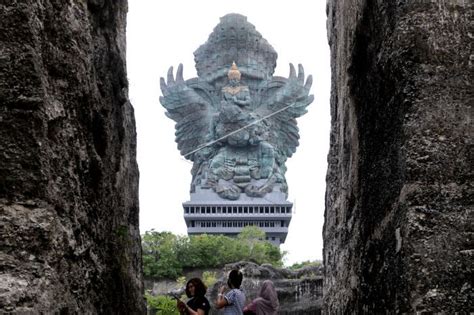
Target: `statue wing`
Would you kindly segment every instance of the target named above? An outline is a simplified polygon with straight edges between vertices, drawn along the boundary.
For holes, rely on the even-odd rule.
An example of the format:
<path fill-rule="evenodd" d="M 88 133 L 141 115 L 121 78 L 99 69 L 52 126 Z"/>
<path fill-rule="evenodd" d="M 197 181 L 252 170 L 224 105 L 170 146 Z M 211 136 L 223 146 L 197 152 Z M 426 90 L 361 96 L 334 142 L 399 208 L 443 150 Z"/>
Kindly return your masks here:
<path fill-rule="evenodd" d="M 279 159 L 283 159 L 282 163 L 295 152 L 296 148 L 299 144 L 299 132 L 296 119 L 307 112 L 307 107 L 314 99 L 313 95 L 308 95 L 312 84 L 312 78 L 311 74 L 305 81 L 304 69 L 300 63 L 297 76 L 294 66 L 290 63 L 290 73 L 288 78 L 278 77 L 273 77 L 271 81 L 263 82 L 257 93 L 261 95 L 258 106 L 255 111 L 269 128 L 268 142 L 273 145 L 276 149 Z"/>
<path fill-rule="evenodd" d="M 183 65 L 181 63 L 177 69 L 176 80 L 173 76 L 173 67 L 170 67 L 167 76 L 167 83 L 164 78 L 160 78 L 160 85 L 163 95 L 160 99 L 160 103 L 167 109 L 166 115 L 176 122 L 175 129 L 176 141 L 181 154 L 189 160 L 194 161 L 195 153 L 201 148 L 205 146 L 210 126 L 211 119 L 215 112 L 216 101 L 211 92 L 211 88 L 207 83 L 194 79 L 183 81 Z"/>

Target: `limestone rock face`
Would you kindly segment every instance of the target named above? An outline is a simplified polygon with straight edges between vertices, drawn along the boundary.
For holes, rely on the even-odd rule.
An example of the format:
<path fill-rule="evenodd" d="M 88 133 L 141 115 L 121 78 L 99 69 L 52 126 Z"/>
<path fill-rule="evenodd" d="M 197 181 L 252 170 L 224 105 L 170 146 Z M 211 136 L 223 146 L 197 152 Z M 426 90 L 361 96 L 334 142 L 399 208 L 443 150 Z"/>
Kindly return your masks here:
<path fill-rule="evenodd" d="M 331 105 L 332 123 L 327 184 L 324 235 L 324 254 L 325 276 L 324 291 L 325 311 L 329 313 L 442 312 L 468 312 L 474 309 L 472 282 L 473 259 L 472 226 L 472 137 L 469 133 L 472 101 L 473 63 L 473 1 L 341 1 L 329 0 L 328 5 L 328 35 L 332 58 L 332 86 Z"/>
<path fill-rule="evenodd" d="M 44 1 L 5 1 L 0 6 L 0 284 L 0 312 L 35 313 L 135 314 L 144 312 L 140 238 L 138 227 L 138 170 L 136 162 L 136 139 L 133 109 L 128 99 L 125 59 L 125 28 L 127 5 L 126 0 Z"/>
<path fill-rule="evenodd" d="M 223 271 L 223 276 L 213 287 L 208 290 L 209 300 L 214 302 L 217 298 L 218 289 L 226 283 L 228 273 L 233 269 L 237 269 L 241 271 L 244 277 L 241 288 L 245 291 L 248 303 L 256 298 L 264 280 L 272 280 L 278 295 L 280 306 L 279 314 L 286 315 L 315 314 L 313 315 L 321 314 L 322 304 L 322 296 L 323 268 L 318 266 L 312 267 L 307 267 L 297 270 L 281 269 L 275 268 L 268 264 L 264 264 L 260 266 L 251 262 L 240 262 L 232 264 L 226 265 Z M 224 312 L 212 309 L 210 314 L 221 314 Z"/>

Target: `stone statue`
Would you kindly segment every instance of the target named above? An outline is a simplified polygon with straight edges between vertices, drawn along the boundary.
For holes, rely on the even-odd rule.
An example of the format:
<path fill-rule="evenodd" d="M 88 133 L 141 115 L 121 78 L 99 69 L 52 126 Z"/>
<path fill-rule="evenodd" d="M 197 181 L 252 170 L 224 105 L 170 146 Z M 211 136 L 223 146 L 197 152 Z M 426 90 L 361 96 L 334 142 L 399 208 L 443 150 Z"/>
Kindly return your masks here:
<path fill-rule="evenodd" d="M 276 77 L 272 76 L 276 63 L 277 53 L 242 15 L 230 14 L 221 18 L 221 22 L 210 36 L 208 41 L 194 53 L 199 77 L 188 80 L 183 80 L 183 66 L 179 65 L 175 79 L 172 66 L 168 71 L 167 80 L 160 79 L 162 94 L 160 101 L 167 111 L 167 116 L 176 122 L 176 141 L 182 155 L 193 162 L 191 192 L 200 189 L 211 189 L 222 198 L 236 200 L 243 194 L 252 197 L 263 197 L 277 187 L 286 195 L 287 189 L 285 177 L 285 162 L 296 150 L 299 138 L 296 118 L 306 113 L 306 108 L 313 100 L 313 95 L 308 95 L 312 82 L 310 75 L 305 82 L 303 67 L 299 65 L 297 74 L 291 63 L 289 78 Z"/>

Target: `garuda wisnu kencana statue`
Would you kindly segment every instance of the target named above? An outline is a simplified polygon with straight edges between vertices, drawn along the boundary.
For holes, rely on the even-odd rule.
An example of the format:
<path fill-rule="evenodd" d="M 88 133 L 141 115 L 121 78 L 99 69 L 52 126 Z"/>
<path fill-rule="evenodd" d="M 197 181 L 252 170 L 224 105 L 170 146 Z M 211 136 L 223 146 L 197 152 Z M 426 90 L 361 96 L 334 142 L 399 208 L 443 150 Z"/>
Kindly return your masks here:
<path fill-rule="evenodd" d="M 285 178 L 285 162 L 297 149 L 299 136 L 296 119 L 307 112 L 306 107 L 313 101 L 313 97 L 309 92 L 312 82 L 312 77 L 305 78 L 303 67 L 299 64 L 297 72 L 291 63 L 289 78 L 272 76 L 276 65 L 277 53 L 268 43 L 242 15 L 230 14 L 223 17 L 210 36 L 207 42 L 194 53 L 198 78 L 183 80 L 183 66 L 179 65 L 175 78 L 172 67 L 168 70 L 167 79 L 161 78 L 160 82 L 163 95 L 159 100 L 167 111 L 167 116 L 176 122 L 176 141 L 182 155 L 193 162 L 191 192 L 201 189 L 211 189 L 222 198 L 236 200 L 243 194 L 252 197 L 262 197 L 276 188 L 287 195 L 287 186 Z"/>

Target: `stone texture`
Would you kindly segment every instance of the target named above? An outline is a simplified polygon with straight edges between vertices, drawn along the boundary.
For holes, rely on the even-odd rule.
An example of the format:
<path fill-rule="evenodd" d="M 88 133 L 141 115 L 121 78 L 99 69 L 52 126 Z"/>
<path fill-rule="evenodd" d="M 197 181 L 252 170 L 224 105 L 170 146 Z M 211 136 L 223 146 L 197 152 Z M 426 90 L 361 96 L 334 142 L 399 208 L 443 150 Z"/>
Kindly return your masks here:
<path fill-rule="evenodd" d="M 240 262 L 232 264 L 226 265 L 223 271 L 224 276 L 211 288 L 208 290 L 209 300 L 213 302 L 217 299 L 218 288 L 227 283 L 227 276 L 230 270 L 234 269 L 238 269 L 242 271 L 244 277 L 241 288 L 246 292 L 247 303 L 256 298 L 261 285 L 266 280 L 272 280 L 278 295 L 280 306 L 279 314 L 286 315 L 315 314 L 320 314 L 322 307 L 322 298 L 323 272 L 322 267 L 306 267 L 298 270 L 294 270 L 275 268 L 268 264 L 264 264 L 260 266 L 251 262 Z M 220 314 L 224 312 L 212 309 L 210 314 Z"/>
<path fill-rule="evenodd" d="M 210 314 L 220 314 L 223 312 L 218 310 L 213 306 L 217 298 L 218 289 L 227 282 L 227 276 L 229 271 L 235 268 L 241 270 L 244 276 L 242 287 L 245 290 L 248 302 L 256 297 L 263 281 L 269 279 L 274 282 L 278 295 L 281 307 L 279 314 L 286 315 L 312 314 L 313 315 L 320 314 L 322 309 L 322 303 L 323 271 L 321 266 L 315 266 L 305 267 L 297 270 L 293 270 L 282 268 L 275 268 L 268 264 L 258 265 L 251 262 L 239 262 L 226 265 L 224 268 L 216 269 L 195 269 L 185 272 L 185 278 L 188 280 L 195 277 L 203 278 L 203 273 L 207 271 L 215 273 L 218 282 L 208 289 L 207 296 L 211 304 L 211 310 Z M 185 294 L 185 286 L 181 287 L 175 282 L 167 280 L 161 280 L 145 279 L 145 285 L 148 292 L 153 295 L 176 295 L 180 296 Z M 155 310 L 149 309 L 148 314 L 156 314 Z"/>
<path fill-rule="evenodd" d="M 133 314 L 145 312 L 141 271 L 141 251 L 138 224 L 138 170 L 136 162 L 136 139 L 133 109 L 128 99 L 125 59 L 125 28 L 127 5 L 126 0 L 64 1 L 49 0 L 39 1 L 1 1 L 0 8 L 0 289 L 0 313 L 86 313 Z"/>
<path fill-rule="evenodd" d="M 473 274 L 472 135 L 470 123 L 473 88 L 473 4 L 469 1 L 341 1 L 329 0 L 328 5 L 328 37 L 331 48 L 332 70 L 331 112 L 332 116 L 331 141 L 328 163 L 324 240 L 325 281 L 324 286 L 325 310 L 329 313 L 469 312 L 474 309 L 472 284 Z"/>

